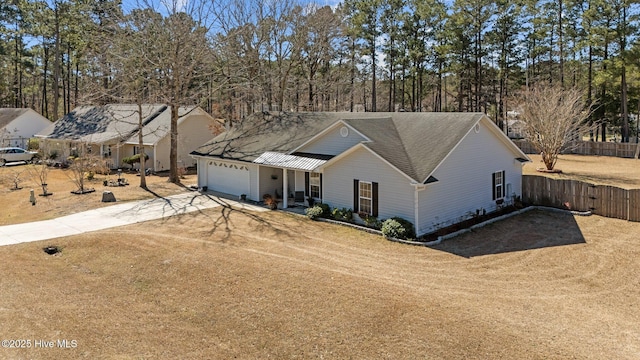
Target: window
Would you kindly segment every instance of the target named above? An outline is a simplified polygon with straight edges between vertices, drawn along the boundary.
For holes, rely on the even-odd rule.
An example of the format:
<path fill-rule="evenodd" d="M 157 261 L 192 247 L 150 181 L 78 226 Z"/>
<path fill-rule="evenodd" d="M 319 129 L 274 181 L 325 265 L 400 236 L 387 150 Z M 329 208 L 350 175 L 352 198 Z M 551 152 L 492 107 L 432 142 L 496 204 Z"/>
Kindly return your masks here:
<path fill-rule="evenodd" d="M 372 215 L 372 202 L 373 198 L 372 193 L 372 183 L 368 182 L 360 181 L 359 184 L 359 205 L 358 207 L 360 212 L 363 212 Z"/>
<path fill-rule="evenodd" d="M 321 195 L 320 192 L 320 187 L 321 183 L 320 178 L 320 173 L 311 172 L 310 175 L 309 181 L 310 187 L 309 192 L 310 190 L 310 196 L 313 198 L 319 199 Z"/>
<path fill-rule="evenodd" d="M 505 184 L 504 186 L 505 178 L 505 171 L 500 171 L 492 174 L 493 192 L 493 200 L 496 200 L 504 198 L 505 194 Z"/>
<path fill-rule="evenodd" d="M 133 155 L 136 155 L 140 153 L 139 151 L 139 147 L 138 146 L 134 146 L 133 149 Z"/>
<path fill-rule="evenodd" d="M 112 155 L 111 149 L 111 145 L 102 145 L 102 153 L 104 157 L 111 157 Z"/>

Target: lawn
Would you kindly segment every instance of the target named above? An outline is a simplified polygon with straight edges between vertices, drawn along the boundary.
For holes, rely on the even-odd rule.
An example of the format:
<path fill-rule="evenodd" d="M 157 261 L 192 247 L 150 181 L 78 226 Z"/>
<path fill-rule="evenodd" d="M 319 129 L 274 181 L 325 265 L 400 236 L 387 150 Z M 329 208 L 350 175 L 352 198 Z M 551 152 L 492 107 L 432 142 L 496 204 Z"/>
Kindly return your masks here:
<path fill-rule="evenodd" d="M 537 172 L 536 168 L 544 168 L 540 155 L 528 155 L 532 159 L 532 163 L 526 163 L 523 169 L 523 174 L 528 175 L 535 175 L 551 177 L 555 179 L 567 179 L 578 180 L 599 185 L 612 185 L 627 189 L 640 188 L 640 160 L 624 158 L 597 156 L 573 155 L 560 155 L 555 167 L 557 169 L 562 170 L 562 174 L 552 174 Z"/>
<path fill-rule="evenodd" d="M 636 359 L 640 353 L 640 261 L 639 224 L 596 216 L 582 217 L 534 210 L 428 248 L 393 243 L 375 235 L 282 212 L 250 213 L 222 207 L 155 221 L 54 240 L 0 247 L 0 340 L 30 340 L 28 349 L 0 348 L 0 358 L 69 359 L 92 358 L 119 359 L 339 358 L 554 359 Z M 25 178 L 24 189 L 11 191 L 6 181 L 0 184 L 1 207 L 0 224 L 38 220 L 105 205 L 99 201 L 103 190 L 113 191 L 119 201 L 171 194 L 185 190 L 166 182 L 166 177 L 149 177 L 150 193 L 138 188 L 136 174 L 126 174 L 131 186 L 104 188 L 101 177 L 90 184 L 97 192 L 85 195 L 70 195 L 75 186 L 62 169 L 50 172 L 51 197 L 39 198 L 35 207 L 28 204 L 28 189 L 35 185 Z M 566 155 L 558 163 L 564 174 L 616 184 L 637 183 L 636 160 Z M 41 249 L 49 245 L 61 246 L 62 253 L 47 256 Z M 533 155 L 534 163 L 525 166 L 526 174 L 542 164 Z M 12 171 L 18 167 L 0 168 L 0 178 Z M 60 348 L 57 340 L 68 340 L 69 348 Z M 53 340 L 54 348 L 40 347 Z M 195 183 L 193 174 L 184 183 Z M 626 171 L 612 175 L 620 167 Z"/>
<path fill-rule="evenodd" d="M 147 184 L 150 191 L 146 191 L 139 187 L 140 178 L 136 174 L 125 171 L 122 175 L 128 182 L 129 186 L 107 187 L 103 186 L 103 180 L 107 179 L 114 180 L 118 178 L 118 174 L 106 175 L 96 174 L 94 180 L 86 180 L 85 186 L 97 190 L 92 193 L 81 195 L 70 194 L 78 188 L 73 181 L 73 174 L 69 169 L 50 168 L 47 180 L 48 191 L 54 194 L 46 197 L 36 196 L 36 205 L 32 206 L 29 201 L 30 189 L 34 189 L 35 194 L 42 194 L 40 183 L 33 175 L 34 165 L 15 165 L 11 166 L 0 167 L 0 197 L 2 205 L 7 204 L 11 206 L 0 206 L 0 225 L 29 222 L 54 218 L 77 212 L 114 204 L 101 202 L 103 191 L 112 191 L 118 201 L 140 200 L 156 196 L 167 196 L 185 191 L 184 187 L 167 182 L 167 176 L 147 176 Z M 187 175 L 182 181 L 186 185 L 198 182 L 195 175 Z M 12 180 L 17 176 L 21 179 L 19 183 L 21 190 L 10 190 L 15 186 Z"/>
<path fill-rule="evenodd" d="M 435 248 L 402 245 L 345 227 L 317 222 L 284 212 L 248 213 L 227 209 L 212 210 L 57 240 L 0 247 L 0 339 L 32 339 L 32 349 L 0 349 L 0 358 L 74 359 L 81 358 L 130 359 L 146 358 L 187 359 L 321 358 L 390 359 L 440 358 L 569 359 L 633 359 L 640 353 L 640 244 L 637 240 L 640 224 L 595 216 L 582 217 L 534 211 L 445 242 Z M 76 340 L 76 348 L 33 349 L 34 340 Z M 59 255 L 46 255 L 41 248 L 52 243 L 64 249 Z"/>

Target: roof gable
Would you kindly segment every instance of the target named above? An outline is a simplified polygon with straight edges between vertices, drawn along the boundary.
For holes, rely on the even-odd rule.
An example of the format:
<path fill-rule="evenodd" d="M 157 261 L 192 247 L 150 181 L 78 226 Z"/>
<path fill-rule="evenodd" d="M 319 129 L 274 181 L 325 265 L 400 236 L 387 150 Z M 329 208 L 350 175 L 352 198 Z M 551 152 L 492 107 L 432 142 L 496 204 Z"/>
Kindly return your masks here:
<path fill-rule="evenodd" d="M 476 113 L 389 113 L 389 117 L 376 119 L 356 119 L 347 121 L 373 140 L 365 145 L 417 182 L 423 182 L 480 118 L 485 115 Z"/>
<path fill-rule="evenodd" d="M 343 120 L 338 120 L 304 143 L 292 151 L 297 152 L 320 153 L 322 154 L 336 155 L 344 151 L 361 142 L 368 142 L 371 140 Z"/>
<path fill-rule="evenodd" d="M 0 129 L 4 128 L 16 119 L 29 111 L 31 109 L 23 108 L 0 108 Z"/>
<path fill-rule="evenodd" d="M 171 113 L 170 108 L 167 107 L 165 111 L 163 111 L 156 116 L 147 120 L 145 123 L 142 131 L 143 135 L 143 140 L 145 144 L 155 144 L 162 139 L 169 135 L 171 123 Z M 204 114 L 213 120 L 214 119 L 199 107 L 192 106 L 190 107 L 180 107 L 178 111 L 178 126 L 191 114 Z M 138 138 L 137 123 L 136 128 L 125 141 L 126 143 L 133 144 L 138 144 Z"/>

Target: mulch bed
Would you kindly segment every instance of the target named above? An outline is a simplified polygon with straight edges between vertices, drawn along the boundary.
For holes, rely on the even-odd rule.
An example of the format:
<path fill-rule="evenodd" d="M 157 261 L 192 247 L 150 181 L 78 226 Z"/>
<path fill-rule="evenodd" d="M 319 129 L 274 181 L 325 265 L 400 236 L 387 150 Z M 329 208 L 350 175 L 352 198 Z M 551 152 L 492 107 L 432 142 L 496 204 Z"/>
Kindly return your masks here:
<path fill-rule="evenodd" d="M 89 188 L 91 189 L 77 190 L 71 191 L 72 194 L 76 194 L 79 195 L 91 193 L 95 192 L 95 189 L 93 188 Z"/>
<path fill-rule="evenodd" d="M 506 206 L 501 209 L 484 215 L 478 215 L 463 221 L 437 230 L 437 231 L 424 235 L 417 239 L 418 242 L 429 242 L 436 241 L 439 236 L 443 236 L 464 229 L 466 229 L 472 226 L 494 218 L 520 210 L 520 208 L 515 206 Z"/>

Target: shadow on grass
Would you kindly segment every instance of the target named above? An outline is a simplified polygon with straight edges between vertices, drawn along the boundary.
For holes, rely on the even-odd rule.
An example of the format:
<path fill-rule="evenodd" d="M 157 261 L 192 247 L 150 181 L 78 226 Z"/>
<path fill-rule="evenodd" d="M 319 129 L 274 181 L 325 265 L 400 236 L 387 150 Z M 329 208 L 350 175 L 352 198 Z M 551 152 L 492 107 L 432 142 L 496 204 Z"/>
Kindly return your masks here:
<path fill-rule="evenodd" d="M 157 199 L 152 201 L 163 201 L 163 219 L 167 219 L 169 216 L 176 215 L 187 216 L 188 218 L 203 217 L 207 218 L 208 225 L 202 229 L 208 237 L 215 235 L 220 236 L 221 241 L 225 242 L 230 239 L 233 234 L 234 220 L 239 216 L 244 216 L 256 224 L 255 232 L 262 232 L 270 231 L 276 234 L 289 237 L 291 234 L 285 234 L 284 231 L 258 213 L 243 208 L 242 204 L 225 198 L 225 194 L 214 194 L 208 193 L 192 192 L 193 195 L 178 202 L 174 201 L 170 198 L 162 196 L 149 189 L 145 189 Z M 217 204 L 215 207 L 200 208 L 194 211 L 186 211 L 187 207 L 198 206 L 198 204 L 204 198 Z M 214 209 L 213 213 L 210 209 Z"/>
<path fill-rule="evenodd" d="M 573 215 L 566 213 L 538 210 L 533 210 L 487 226 L 443 242 L 431 248 L 467 258 L 552 247 L 570 245 L 586 244 L 585 239 Z"/>

